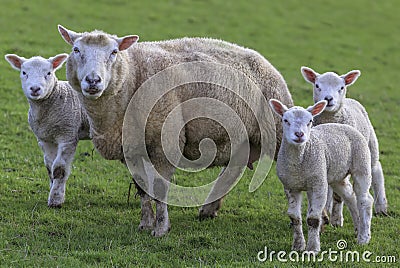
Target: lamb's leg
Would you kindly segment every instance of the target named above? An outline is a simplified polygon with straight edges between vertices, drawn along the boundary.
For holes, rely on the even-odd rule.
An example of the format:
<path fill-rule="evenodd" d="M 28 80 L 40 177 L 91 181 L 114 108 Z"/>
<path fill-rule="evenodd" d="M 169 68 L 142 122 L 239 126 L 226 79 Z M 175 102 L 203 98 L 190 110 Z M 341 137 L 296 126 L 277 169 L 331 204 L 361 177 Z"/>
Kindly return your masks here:
<path fill-rule="evenodd" d="M 357 239 L 359 244 L 367 244 L 371 237 L 371 225 L 372 211 L 373 199 L 369 192 L 369 189 L 371 184 L 371 180 L 368 176 L 352 174 L 353 179 L 354 183 L 354 187 L 353 188 L 356 195 L 358 212 L 359 212 L 359 222 Z"/>
<path fill-rule="evenodd" d="M 320 230 L 322 223 L 321 216 L 324 208 L 326 204 L 327 196 L 328 185 L 324 183 L 324 184 L 317 186 L 307 192 L 308 200 L 310 204 L 309 209 L 307 214 L 308 236 L 308 240 L 306 250 L 316 253 L 320 251 Z"/>
<path fill-rule="evenodd" d="M 209 218 L 214 218 L 217 216 L 218 212 L 221 207 L 223 199 L 223 197 L 220 198 L 210 203 L 207 203 L 202 206 L 199 211 L 199 219 L 202 220 Z M 218 176 L 217 181 L 221 176 L 225 169 L 225 168 L 226 167 L 222 168 Z"/>
<path fill-rule="evenodd" d="M 213 187 L 204 204 L 201 208 L 199 212 L 199 218 L 202 219 L 209 218 L 213 218 L 217 216 L 218 211 L 221 206 L 223 197 L 230 191 L 237 181 L 244 168 L 245 167 L 233 166 L 229 168 L 223 168 L 220 173 Z"/>
<path fill-rule="evenodd" d="M 155 218 L 152 205 L 152 199 L 140 186 L 135 183 L 135 185 L 137 189 L 137 193 L 140 197 L 141 199 L 141 220 L 139 226 L 139 230 L 153 230 L 155 222 Z"/>
<path fill-rule="evenodd" d="M 42 142 L 44 141 L 39 141 L 39 145 L 41 148 L 44 154 L 44 161 L 48 174 L 49 179 L 50 189 L 52 188 L 53 179 L 52 174 L 52 168 L 55 157 L 56 159 L 57 153 L 57 145 L 52 143 Z"/>
<path fill-rule="evenodd" d="M 377 139 L 375 133 L 373 132 L 370 139 L 369 146 L 371 154 L 371 163 L 372 181 L 372 185 L 374 196 L 374 201 L 375 211 L 378 215 L 382 215 L 387 216 L 387 202 L 384 183 L 384 177 L 381 164 L 379 160 L 379 148 Z"/>
<path fill-rule="evenodd" d="M 302 227 L 301 206 L 302 200 L 302 196 L 301 192 L 294 191 L 288 190 L 284 190 L 288 201 L 288 209 L 287 213 L 291 221 L 291 225 L 293 230 L 293 237 L 292 250 L 299 251 L 303 251 L 305 248 L 305 241 L 303 232 Z"/>
<path fill-rule="evenodd" d="M 333 189 L 344 201 L 350 212 L 356 234 L 358 230 L 357 230 L 359 223 L 359 217 L 356 198 L 352 185 L 349 181 L 345 179 L 341 182 L 335 183 L 331 185 Z"/>
<path fill-rule="evenodd" d="M 65 194 L 66 182 L 70 173 L 72 163 L 77 145 L 77 140 L 72 142 L 67 142 L 58 144 L 57 151 L 57 156 L 53 163 L 52 170 L 53 183 L 51 188 L 48 202 L 48 206 L 53 207 L 60 207 L 64 202 L 65 198 Z"/>

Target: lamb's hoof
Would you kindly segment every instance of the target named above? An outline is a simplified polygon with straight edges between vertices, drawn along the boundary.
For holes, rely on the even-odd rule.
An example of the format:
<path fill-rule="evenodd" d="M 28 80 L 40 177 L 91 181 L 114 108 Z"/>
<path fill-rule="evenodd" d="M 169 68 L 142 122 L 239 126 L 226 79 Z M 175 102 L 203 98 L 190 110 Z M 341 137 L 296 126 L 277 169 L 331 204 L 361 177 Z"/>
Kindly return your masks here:
<path fill-rule="evenodd" d="M 292 249 L 293 251 L 297 251 L 299 252 L 304 251 L 306 246 L 305 245 L 305 240 L 303 239 L 298 241 L 297 240 L 293 242 Z"/>
<path fill-rule="evenodd" d="M 332 216 L 330 221 L 332 226 L 335 227 L 342 227 L 343 225 L 343 217 Z"/>
<path fill-rule="evenodd" d="M 380 216 L 389 216 L 388 212 L 387 211 L 387 206 L 386 204 L 380 205 L 375 204 L 375 215 Z"/>
<path fill-rule="evenodd" d="M 202 209 L 200 209 L 199 212 L 199 220 L 202 221 L 208 219 L 213 219 L 217 217 L 218 213 L 216 211 L 208 212 Z"/>
<path fill-rule="evenodd" d="M 153 223 L 145 222 L 141 221 L 138 227 L 138 230 L 141 231 L 146 231 L 153 230 L 154 228 L 154 220 Z"/>
<path fill-rule="evenodd" d="M 64 202 L 64 198 L 60 196 L 52 196 L 54 197 L 49 197 L 48 202 L 48 207 L 53 208 L 61 208 Z"/>
<path fill-rule="evenodd" d="M 368 244 L 370 240 L 370 235 L 358 235 L 357 240 L 358 244 L 363 245 Z"/>
<path fill-rule="evenodd" d="M 152 236 L 157 237 L 161 237 L 167 234 L 170 230 L 170 226 L 166 227 L 156 227 L 151 233 Z"/>

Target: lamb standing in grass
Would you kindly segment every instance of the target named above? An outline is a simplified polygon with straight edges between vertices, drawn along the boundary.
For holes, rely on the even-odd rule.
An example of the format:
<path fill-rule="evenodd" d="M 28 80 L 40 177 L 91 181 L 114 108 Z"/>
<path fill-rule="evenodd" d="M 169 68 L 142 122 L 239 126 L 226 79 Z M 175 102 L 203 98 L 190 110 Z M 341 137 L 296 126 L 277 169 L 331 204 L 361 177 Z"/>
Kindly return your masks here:
<path fill-rule="evenodd" d="M 381 164 L 379 160 L 379 147 L 376 135 L 365 108 L 357 101 L 346 97 L 347 86 L 352 85 L 360 75 L 360 71 L 354 70 L 340 76 L 333 72 L 327 72 L 323 74 L 319 74 L 310 68 L 302 66 L 301 71 L 305 80 L 313 85 L 314 95 L 314 103 L 323 100 L 327 100 L 328 104 L 324 112 L 315 118 L 315 125 L 327 123 L 335 123 L 346 124 L 355 127 L 366 139 L 368 143 L 371 156 L 372 184 L 372 188 L 374 193 L 374 200 L 375 212 L 378 214 L 387 215 L 387 202 L 384 184 L 384 177 Z M 330 192 L 327 205 L 327 210 L 331 212 L 331 223 L 335 226 L 342 226 L 343 220 L 342 211 L 343 203 L 339 197 L 335 195 L 332 201 L 332 193 Z"/>
<path fill-rule="evenodd" d="M 361 134 L 353 127 L 341 124 L 325 124 L 312 128 L 313 118 L 322 112 L 328 103 L 324 100 L 319 102 L 307 109 L 300 107 L 293 107 L 289 109 L 277 100 L 270 100 L 270 105 L 274 112 L 283 118 L 283 138 L 277 161 L 277 174 L 283 184 L 288 200 L 288 212 L 294 232 L 294 237 L 292 249 L 301 251 L 305 249 L 305 241 L 302 230 L 301 207 L 302 191 L 307 191 L 307 195 L 309 204 L 307 216 L 308 231 L 308 240 L 306 250 L 316 252 L 320 251 L 320 242 L 319 235 L 322 222 L 321 216 L 327 200 L 328 183 L 333 190 L 343 198 L 350 211 L 357 235 L 358 244 L 365 244 L 369 242 L 373 199 L 369 192 L 371 181 L 371 170 L 370 155 L 367 143 Z M 352 175 L 354 182 L 354 193 L 351 185 L 346 179 L 348 174 Z"/>
<path fill-rule="evenodd" d="M 81 106 L 76 92 L 73 91 L 68 83 L 64 81 L 59 81 L 55 75 L 55 71 L 60 68 L 67 58 L 69 54 L 60 54 L 54 57 L 47 59 L 38 56 L 27 59 L 18 56 L 14 54 L 9 54 L 4 57 L 11 65 L 15 69 L 20 71 L 20 75 L 23 91 L 28 100 L 30 108 L 28 114 L 28 120 L 31 128 L 37 138 L 39 145 L 44 153 L 44 160 L 48 173 L 50 181 L 50 191 L 48 202 L 48 207 L 61 207 L 65 199 L 65 194 L 66 182 L 70 173 L 71 166 L 76 148 L 79 139 L 89 139 L 89 126 L 86 114 Z"/>
<path fill-rule="evenodd" d="M 283 77 L 265 58 L 255 51 L 219 40 L 203 38 L 187 38 L 165 41 L 136 43 L 139 37 L 133 35 L 120 38 L 100 31 L 85 33 L 77 33 L 59 26 L 59 31 L 65 41 L 74 47 L 67 63 L 67 78 L 74 89 L 80 92 L 83 104 L 88 113 L 94 144 L 101 155 L 107 159 L 125 160 L 122 145 L 122 131 L 125 112 L 134 94 L 144 82 L 156 74 L 173 66 L 189 62 L 216 63 L 233 68 L 243 73 L 258 85 L 265 99 L 276 98 L 291 106 L 292 100 Z M 146 144 L 151 162 L 164 178 L 170 180 L 175 168 L 167 160 L 160 141 L 161 126 L 171 110 L 186 100 L 198 98 L 211 98 L 226 103 L 240 114 L 249 134 L 250 148 L 249 166 L 258 159 L 260 152 L 260 128 L 251 116 L 251 111 L 230 92 L 209 84 L 193 83 L 182 86 L 159 99 L 158 106 L 153 109 L 159 113 L 148 118 L 146 132 Z M 200 119 L 188 122 L 179 134 L 179 144 L 185 157 L 192 160 L 200 158 L 199 144 L 205 137 L 216 141 L 217 153 L 211 166 L 227 166 L 230 156 L 230 142 L 225 130 L 218 124 L 211 120 Z M 141 198 L 142 218 L 139 226 L 140 230 L 151 229 L 154 236 L 161 236 L 167 233 L 169 229 L 168 205 L 156 199 L 156 215 L 154 219 L 150 196 L 138 188 Z M 221 204 L 221 199 L 201 207 L 200 218 L 215 217 Z M 275 125 L 267 125 L 263 131 L 275 131 L 276 124 L 278 143 L 281 139 L 280 120 L 276 117 Z M 134 162 L 143 170 L 142 156 L 135 156 Z M 264 107 L 258 106 L 257 112 L 264 114 Z M 218 73 L 220 81 L 228 78 Z M 187 115 L 181 110 L 182 120 Z M 217 74 L 206 72 L 210 77 Z M 143 117 L 138 110 L 137 118 Z M 162 196 L 167 190 L 160 190 Z M 192 75 L 188 69 L 186 75 Z M 249 92 L 246 96 L 254 96 Z M 152 174 L 145 174 L 150 178 Z M 153 181 L 161 179 L 157 177 Z"/>

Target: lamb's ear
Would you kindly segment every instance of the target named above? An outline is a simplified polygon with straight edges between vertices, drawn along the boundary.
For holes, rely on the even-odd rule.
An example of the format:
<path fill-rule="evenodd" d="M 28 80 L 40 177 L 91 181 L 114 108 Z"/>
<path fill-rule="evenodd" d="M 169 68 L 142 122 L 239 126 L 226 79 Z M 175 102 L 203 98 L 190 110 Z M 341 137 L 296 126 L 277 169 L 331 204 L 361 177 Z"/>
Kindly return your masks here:
<path fill-rule="evenodd" d="M 303 76 L 306 81 L 312 84 L 314 84 L 317 77 L 318 75 L 319 77 L 319 73 L 315 72 L 315 71 L 308 67 L 302 66 L 301 68 L 301 72 Z"/>
<path fill-rule="evenodd" d="M 278 100 L 274 99 L 270 99 L 269 104 L 272 109 L 275 113 L 281 117 L 282 117 L 284 113 L 288 110 L 288 108 Z"/>
<path fill-rule="evenodd" d="M 69 55 L 64 53 L 62 54 L 57 55 L 54 57 L 52 57 L 47 60 L 52 64 L 53 69 L 56 70 L 62 67 L 62 64 L 67 60 L 68 56 Z"/>
<path fill-rule="evenodd" d="M 346 86 L 351 85 L 356 81 L 361 74 L 362 73 L 358 70 L 353 70 L 347 73 L 348 74 L 341 75 L 341 77 L 344 81 Z"/>
<path fill-rule="evenodd" d="M 7 54 L 6 56 L 5 54 L 5 59 L 9 62 L 12 67 L 20 72 L 22 64 L 26 61 L 26 59 L 15 54 Z"/>
<path fill-rule="evenodd" d="M 323 112 L 326 107 L 327 103 L 327 101 L 326 100 L 322 100 L 316 103 L 312 106 L 306 109 L 313 115 L 314 116 L 315 116 Z"/>
<path fill-rule="evenodd" d="M 120 51 L 124 50 L 128 48 L 138 41 L 139 40 L 139 36 L 135 35 L 131 35 L 123 37 L 117 39 L 118 44 L 118 48 Z"/>
<path fill-rule="evenodd" d="M 73 45 L 76 39 L 80 37 L 82 35 L 71 30 L 69 30 L 62 26 L 63 25 L 58 25 L 58 30 L 62 37 L 68 44 Z"/>

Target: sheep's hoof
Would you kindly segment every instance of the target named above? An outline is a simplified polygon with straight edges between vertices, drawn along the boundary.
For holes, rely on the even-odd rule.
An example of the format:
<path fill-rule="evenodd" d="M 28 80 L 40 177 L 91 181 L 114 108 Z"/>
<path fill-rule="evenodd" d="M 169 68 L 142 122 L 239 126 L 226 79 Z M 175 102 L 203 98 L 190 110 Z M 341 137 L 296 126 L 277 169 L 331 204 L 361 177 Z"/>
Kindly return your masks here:
<path fill-rule="evenodd" d="M 333 217 L 332 215 L 330 222 L 331 220 L 331 225 L 334 227 L 342 227 L 343 225 L 343 217 L 334 215 Z"/>
<path fill-rule="evenodd" d="M 199 211 L 199 220 L 212 219 L 216 217 L 217 217 L 219 209 L 220 209 L 222 203 L 222 199 L 220 199 L 213 202 L 202 206 Z"/>
<path fill-rule="evenodd" d="M 380 216 L 389 216 L 388 211 L 387 213 L 387 208 L 386 204 L 380 205 L 376 205 L 375 203 L 375 215 Z"/>
<path fill-rule="evenodd" d="M 58 204 L 54 203 L 50 203 L 49 201 L 48 206 L 48 207 L 53 208 L 58 208 L 58 209 L 62 207 L 62 203 Z"/>
<path fill-rule="evenodd" d="M 363 245 L 368 244 L 370 240 L 370 235 L 358 235 L 358 236 L 357 240 L 358 244 Z"/>
<path fill-rule="evenodd" d="M 292 250 L 295 251 L 296 251 L 300 252 L 305 250 L 305 240 L 303 239 L 299 241 L 294 241 L 292 246 Z"/>
<path fill-rule="evenodd" d="M 161 237 L 167 234 L 170 230 L 170 226 L 166 227 L 156 227 L 151 233 L 152 236 L 157 237 Z"/>
<path fill-rule="evenodd" d="M 64 202 L 64 198 L 60 196 L 56 195 L 56 196 L 49 197 L 48 202 L 48 207 L 53 208 L 61 208 Z"/>
<path fill-rule="evenodd" d="M 153 230 L 154 226 L 154 224 L 146 224 L 141 222 L 138 227 L 138 230 L 141 231 L 146 231 Z"/>
<path fill-rule="evenodd" d="M 217 217 L 218 213 L 216 211 L 209 213 L 205 212 L 204 210 L 200 210 L 199 213 L 199 220 L 202 221 L 208 219 L 213 219 Z"/>

